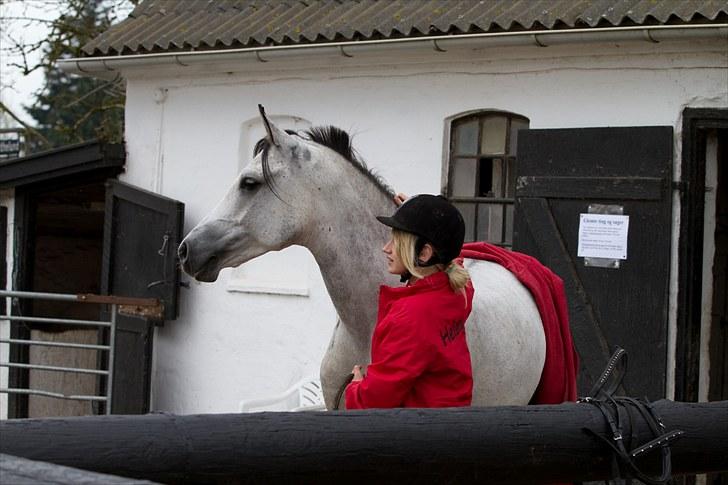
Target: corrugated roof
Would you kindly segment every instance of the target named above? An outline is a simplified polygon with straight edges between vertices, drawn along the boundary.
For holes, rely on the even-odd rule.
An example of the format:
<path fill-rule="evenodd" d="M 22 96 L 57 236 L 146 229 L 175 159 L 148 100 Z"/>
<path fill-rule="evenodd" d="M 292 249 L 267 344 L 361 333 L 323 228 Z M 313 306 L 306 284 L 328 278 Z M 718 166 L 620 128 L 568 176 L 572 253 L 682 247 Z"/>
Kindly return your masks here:
<path fill-rule="evenodd" d="M 302 44 L 488 32 L 699 23 L 723 22 L 728 16 L 728 0 L 146 0 L 136 7 L 127 19 L 115 25 L 82 48 L 88 56 L 251 47 L 270 45 Z"/>

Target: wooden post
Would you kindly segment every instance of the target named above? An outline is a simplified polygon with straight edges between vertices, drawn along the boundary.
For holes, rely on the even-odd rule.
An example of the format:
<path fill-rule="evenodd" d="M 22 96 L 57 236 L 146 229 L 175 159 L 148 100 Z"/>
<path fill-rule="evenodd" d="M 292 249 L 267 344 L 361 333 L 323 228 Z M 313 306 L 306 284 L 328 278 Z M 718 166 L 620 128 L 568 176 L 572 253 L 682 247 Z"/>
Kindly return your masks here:
<path fill-rule="evenodd" d="M 600 480 L 612 477 L 611 458 L 606 446 L 583 431 L 584 427 L 611 437 L 601 413 L 592 405 L 571 403 L 562 405 L 425 410 L 411 409 L 332 412 L 267 413 L 180 416 L 161 414 L 17 420 L 0 422 L 0 452 L 92 471 L 169 483 L 253 483 L 279 481 L 314 483 L 533 483 Z M 672 445 L 673 473 L 678 474 L 728 470 L 728 401 L 705 403 L 677 403 L 663 400 L 653 404 L 668 430 L 681 429 L 686 434 Z M 639 445 L 653 439 L 645 422 L 637 418 L 633 431 L 625 421 L 625 437 L 635 432 Z M 657 461 L 649 457 L 642 465 L 655 474 Z"/>

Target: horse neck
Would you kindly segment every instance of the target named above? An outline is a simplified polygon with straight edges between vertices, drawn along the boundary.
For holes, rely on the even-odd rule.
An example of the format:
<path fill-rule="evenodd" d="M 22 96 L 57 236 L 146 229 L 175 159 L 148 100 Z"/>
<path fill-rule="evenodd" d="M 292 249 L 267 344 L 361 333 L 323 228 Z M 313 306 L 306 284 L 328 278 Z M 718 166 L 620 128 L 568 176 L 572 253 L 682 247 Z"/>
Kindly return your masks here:
<path fill-rule="evenodd" d="M 342 323 L 353 337 L 368 347 L 376 320 L 379 285 L 386 283 L 393 284 L 396 280 L 386 272 L 385 259 L 381 251 L 388 234 L 388 229 L 376 220 L 376 215 L 389 215 L 395 208 L 392 198 L 358 173 L 349 170 L 346 179 L 337 184 L 337 189 L 330 199 L 322 203 L 328 209 L 318 217 L 305 245 L 313 254 L 320 268 L 326 287 Z"/>

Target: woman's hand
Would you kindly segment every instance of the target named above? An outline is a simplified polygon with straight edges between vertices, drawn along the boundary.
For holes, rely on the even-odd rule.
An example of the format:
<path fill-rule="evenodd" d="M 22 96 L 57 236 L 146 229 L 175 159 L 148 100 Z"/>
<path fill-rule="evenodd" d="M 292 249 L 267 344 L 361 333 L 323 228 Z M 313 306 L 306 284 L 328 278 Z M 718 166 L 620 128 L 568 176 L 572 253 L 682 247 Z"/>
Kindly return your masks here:
<path fill-rule="evenodd" d="M 397 207 L 401 206 L 408 198 L 407 194 L 402 193 L 398 193 L 394 198 L 394 201 Z"/>
<path fill-rule="evenodd" d="M 356 364 L 352 370 L 352 372 L 354 376 L 351 382 L 355 382 L 363 380 L 362 366 Z"/>

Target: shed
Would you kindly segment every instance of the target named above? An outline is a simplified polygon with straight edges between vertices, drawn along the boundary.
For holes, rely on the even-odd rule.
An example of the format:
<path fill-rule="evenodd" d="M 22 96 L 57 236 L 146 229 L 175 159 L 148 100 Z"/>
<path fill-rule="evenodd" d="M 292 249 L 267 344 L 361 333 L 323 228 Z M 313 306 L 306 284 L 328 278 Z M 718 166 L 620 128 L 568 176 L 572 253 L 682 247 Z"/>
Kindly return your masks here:
<path fill-rule="evenodd" d="M 489 241 L 532 254 L 560 275 L 568 289 L 572 329 L 581 359 L 580 391 L 593 381 L 614 345 L 626 346 L 632 357 L 626 393 L 689 401 L 728 398 L 726 308 L 728 120 L 728 3 L 710 0 L 647 2 L 630 0 L 578 3 L 557 0 L 540 2 L 445 0 L 414 2 L 402 0 L 233 0 L 223 2 L 154 0 L 141 2 L 127 18 L 86 45 L 84 57 L 61 61 L 62 69 L 84 75 L 127 80 L 126 161 L 118 180 L 184 203 L 186 232 L 216 204 L 250 156 L 262 132 L 256 104 L 264 104 L 276 122 L 291 130 L 332 123 L 355 134 L 355 145 L 364 159 L 401 192 L 443 193 L 457 203 L 466 218 L 470 239 Z M 181 296 L 179 318 L 153 330 L 150 409 L 184 414 L 237 411 L 239 401 L 279 393 L 306 376 L 315 375 L 337 317 L 312 257 L 305 249 L 296 246 L 227 271 L 212 285 L 189 281 Z M 594 220 L 629 216 L 625 255 L 600 252 L 584 257 L 579 247 L 591 213 Z M 12 224 L 17 195 L 12 190 L 3 194 Z"/>

